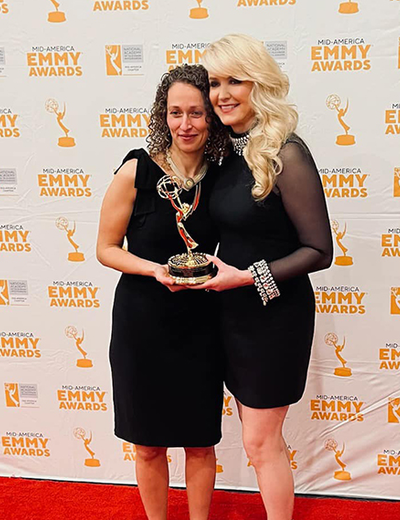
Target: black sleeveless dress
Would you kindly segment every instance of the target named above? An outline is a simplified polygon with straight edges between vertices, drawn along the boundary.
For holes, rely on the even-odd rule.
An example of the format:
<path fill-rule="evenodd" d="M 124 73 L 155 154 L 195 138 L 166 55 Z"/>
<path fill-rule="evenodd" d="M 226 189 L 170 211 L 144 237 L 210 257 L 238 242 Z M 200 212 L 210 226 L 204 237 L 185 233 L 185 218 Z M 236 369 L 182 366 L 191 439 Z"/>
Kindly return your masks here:
<path fill-rule="evenodd" d="M 308 149 L 296 135 L 283 146 L 280 156 L 283 162 L 283 172 L 278 176 L 275 188 L 262 203 L 255 202 L 251 194 L 254 179 L 243 157 L 233 152 L 223 163 L 210 199 L 210 212 L 220 231 L 220 244 L 218 255 L 225 263 L 243 269 L 262 259 L 267 260 L 282 296 L 269 301 L 264 307 L 255 286 L 249 286 L 220 292 L 222 337 L 226 367 L 226 386 L 241 403 L 251 408 L 272 408 L 290 404 L 299 400 L 304 392 L 314 329 L 315 308 L 314 295 L 307 273 L 325 268 L 330 264 L 332 256 L 332 242 L 324 195 L 318 172 Z"/>
<path fill-rule="evenodd" d="M 216 294 L 186 290 L 174 293 L 151 277 L 122 274 L 116 289 L 113 310 L 110 355 L 112 374 L 115 423 L 115 436 L 139 445 L 173 447 L 204 447 L 214 445 L 220 441 L 223 389 L 220 345 L 217 336 L 218 316 Z M 138 159 L 135 185 L 137 192 L 133 213 L 127 230 L 128 250 L 139 257 L 163 264 L 174 254 L 185 252 L 185 244 L 178 234 L 174 210 L 170 202 L 161 198 L 156 191 L 156 183 L 165 174 L 144 149 L 131 151 L 123 160 Z M 199 245 L 198 251 L 213 254 L 217 243 L 217 235 L 208 213 L 208 201 L 216 170 L 211 166 L 202 182 L 202 191 L 199 206 L 184 225 Z M 181 201 L 191 202 L 194 194 L 192 190 L 181 194 Z"/>

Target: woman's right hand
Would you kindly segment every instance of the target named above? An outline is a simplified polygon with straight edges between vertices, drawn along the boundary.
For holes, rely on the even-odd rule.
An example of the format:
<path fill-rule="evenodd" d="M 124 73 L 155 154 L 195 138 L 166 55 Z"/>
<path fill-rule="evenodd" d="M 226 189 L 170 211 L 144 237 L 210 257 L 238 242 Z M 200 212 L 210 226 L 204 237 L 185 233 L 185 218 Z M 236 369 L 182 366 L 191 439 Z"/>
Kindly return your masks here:
<path fill-rule="evenodd" d="M 177 292 L 186 289 L 188 287 L 176 284 L 172 277 L 168 273 L 168 265 L 158 265 L 155 269 L 155 279 L 163 285 L 167 287 L 171 292 Z"/>

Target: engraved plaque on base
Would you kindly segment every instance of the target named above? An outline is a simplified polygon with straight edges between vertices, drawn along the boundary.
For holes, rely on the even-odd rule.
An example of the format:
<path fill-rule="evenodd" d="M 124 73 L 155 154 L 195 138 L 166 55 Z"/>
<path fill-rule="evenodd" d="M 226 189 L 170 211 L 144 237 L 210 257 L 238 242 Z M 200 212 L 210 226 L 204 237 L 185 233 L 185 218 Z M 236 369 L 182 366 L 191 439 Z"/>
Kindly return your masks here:
<path fill-rule="evenodd" d="M 212 262 L 208 260 L 205 254 L 201 253 L 193 253 L 190 256 L 186 253 L 175 255 L 168 260 L 168 267 L 170 276 L 174 279 L 177 284 L 194 285 L 204 283 L 215 275 L 216 268 Z"/>

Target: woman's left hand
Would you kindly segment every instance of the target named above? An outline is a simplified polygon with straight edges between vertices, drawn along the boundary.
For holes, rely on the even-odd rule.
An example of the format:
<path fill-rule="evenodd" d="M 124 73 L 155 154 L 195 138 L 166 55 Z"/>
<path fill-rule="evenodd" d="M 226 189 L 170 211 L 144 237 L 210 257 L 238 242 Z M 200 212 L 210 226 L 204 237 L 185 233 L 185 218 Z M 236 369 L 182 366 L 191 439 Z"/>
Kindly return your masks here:
<path fill-rule="evenodd" d="M 219 270 L 216 276 L 204 283 L 189 287 L 192 289 L 213 290 L 218 292 L 254 284 L 254 282 L 249 270 L 240 270 L 232 266 L 225 263 L 217 257 L 209 255 L 206 257 L 213 262 Z"/>

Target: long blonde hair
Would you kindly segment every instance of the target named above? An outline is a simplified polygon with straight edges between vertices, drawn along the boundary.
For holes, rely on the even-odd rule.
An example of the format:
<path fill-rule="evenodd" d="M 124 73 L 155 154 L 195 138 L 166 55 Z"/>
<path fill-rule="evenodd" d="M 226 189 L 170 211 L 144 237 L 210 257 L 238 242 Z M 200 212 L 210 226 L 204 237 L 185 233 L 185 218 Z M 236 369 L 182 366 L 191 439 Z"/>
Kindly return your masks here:
<path fill-rule="evenodd" d="M 286 98 L 289 88 L 289 82 L 287 76 L 282 73 L 277 63 L 268 53 L 263 43 L 250 36 L 239 34 L 230 34 L 211 44 L 203 58 L 203 64 L 211 75 L 230 77 L 243 81 L 250 81 L 254 84 L 250 94 L 250 102 L 255 114 L 255 125 L 250 131 L 250 140 L 244 151 L 244 157 L 251 171 L 255 181 L 251 192 L 255 200 L 260 201 L 266 198 L 273 188 L 276 177 L 282 170 L 282 162 L 278 154 L 283 144 L 296 128 L 298 120 L 297 110 L 290 104 Z"/>

